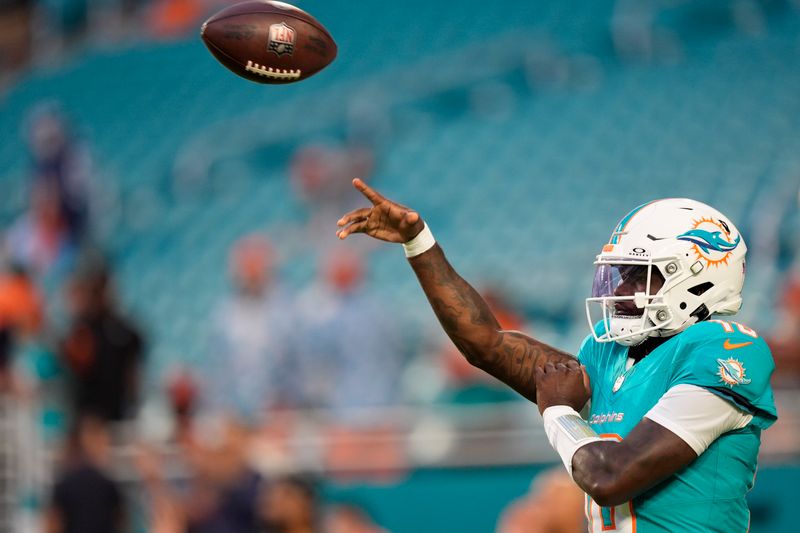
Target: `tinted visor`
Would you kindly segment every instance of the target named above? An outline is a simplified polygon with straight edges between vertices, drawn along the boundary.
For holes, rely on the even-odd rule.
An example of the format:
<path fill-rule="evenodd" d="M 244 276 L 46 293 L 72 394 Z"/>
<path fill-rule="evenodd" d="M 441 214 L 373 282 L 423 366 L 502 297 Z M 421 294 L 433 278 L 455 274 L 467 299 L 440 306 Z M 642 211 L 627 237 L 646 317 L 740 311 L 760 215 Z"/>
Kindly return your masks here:
<path fill-rule="evenodd" d="M 651 265 L 623 264 L 599 264 L 596 270 L 592 291 L 592 297 L 633 297 L 637 293 L 644 293 L 651 296 L 657 293 L 663 285 L 664 279 L 657 268 L 652 268 L 650 283 L 648 288 L 648 271 Z M 626 298 L 627 301 L 617 302 L 614 307 L 616 312 L 622 314 L 639 314 L 643 312 L 632 303 L 631 298 Z"/>
<path fill-rule="evenodd" d="M 630 296 L 637 292 L 646 292 L 647 284 L 648 265 L 634 265 L 626 264 L 622 265 L 612 264 L 601 264 L 597 266 L 592 291 L 592 297 L 625 296 Z M 619 288 L 623 290 L 626 294 L 616 294 Z"/>

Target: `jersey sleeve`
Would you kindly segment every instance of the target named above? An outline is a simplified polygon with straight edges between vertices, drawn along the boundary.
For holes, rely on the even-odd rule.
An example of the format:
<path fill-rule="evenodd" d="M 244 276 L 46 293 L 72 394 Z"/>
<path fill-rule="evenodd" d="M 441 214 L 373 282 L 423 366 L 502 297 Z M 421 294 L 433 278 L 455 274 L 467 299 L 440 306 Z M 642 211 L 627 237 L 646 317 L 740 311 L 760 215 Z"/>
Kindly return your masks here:
<path fill-rule="evenodd" d="M 753 423 L 765 429 L 776 420 L 777 414 L 769 381 L 774 369 L 774 363 L 769 349 L 765 342 L 751 330 L 733 323 L 717 321 L 709 321 L 692 326 L 683 333 L 683 342 L 675 361 L 670 387 L 686 384 L 704 388 L 732 403 L 744 411 L 753 415 Z"/>
<path fill-rule="evenodd" d="M 669 389 L 645 416 L 674 433 L 688 444 L 699 457 L 722 433 L 743 428 L 752 421 L 753 415 L 705 388 L 681 383 Z"/>

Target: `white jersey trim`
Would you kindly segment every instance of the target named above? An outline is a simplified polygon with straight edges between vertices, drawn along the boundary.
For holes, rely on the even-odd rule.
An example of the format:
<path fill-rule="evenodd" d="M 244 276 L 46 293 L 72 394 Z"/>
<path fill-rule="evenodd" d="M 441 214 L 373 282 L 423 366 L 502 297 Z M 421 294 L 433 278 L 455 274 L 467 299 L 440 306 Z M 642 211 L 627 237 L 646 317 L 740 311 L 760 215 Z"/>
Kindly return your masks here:
<path fill-rule="evenodd" d="M 731 402 L 726 400 L 702 387 L 686 384 L 680 384 L 669 389 L 645 416 L 674 433 L 688 444 L 699 456 L 720 436 L 726 432 L 742 428 L 748 425 L 753 418 L 751 414 L 744 412 Z"/>

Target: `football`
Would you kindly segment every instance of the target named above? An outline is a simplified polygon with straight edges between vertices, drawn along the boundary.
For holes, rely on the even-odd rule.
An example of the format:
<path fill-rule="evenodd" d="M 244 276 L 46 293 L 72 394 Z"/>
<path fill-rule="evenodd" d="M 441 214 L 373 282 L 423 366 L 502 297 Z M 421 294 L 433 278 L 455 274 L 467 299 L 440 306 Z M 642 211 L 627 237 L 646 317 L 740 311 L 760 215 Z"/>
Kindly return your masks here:
<path fill-rule="evenodd" d="M 283 2 L 251 0 L 230 6 L 213 15 L 202 25 L 201 38 L 216 59 L 235 74 L 255 82 L 269 84 L 285 84 L 299 81 L 314 75 L 332 62 L 337 53 L 337 46 L 330 34 L 321 23 L 303 10 Z"/>

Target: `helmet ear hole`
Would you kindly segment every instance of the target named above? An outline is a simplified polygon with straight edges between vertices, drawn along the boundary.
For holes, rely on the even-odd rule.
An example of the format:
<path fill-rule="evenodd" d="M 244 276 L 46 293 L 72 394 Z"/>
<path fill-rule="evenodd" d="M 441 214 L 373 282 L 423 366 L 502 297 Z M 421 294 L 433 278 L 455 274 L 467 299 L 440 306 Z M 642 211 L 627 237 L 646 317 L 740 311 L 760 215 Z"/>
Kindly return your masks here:
<path fill-rule="evenodd" d="M 686 302 L 681 302 L 679 305 L 679 306 L 681 310 L 685 310 L 687 306 Z"/>
<path fill-rule="evenodd" d="M 714 285 L 712 282 L 709 281 L 702 283 L 688 289 L 688 291 L 696 296 L 699 296 L 703 294 L 713 287 Z"/>
<path fill-rule="evenodd" d="M 708 318 L 711 314 L 706 305 L 702 304 L 692 312 L 689 316 L 696 317 L 698 323 Z"/>

